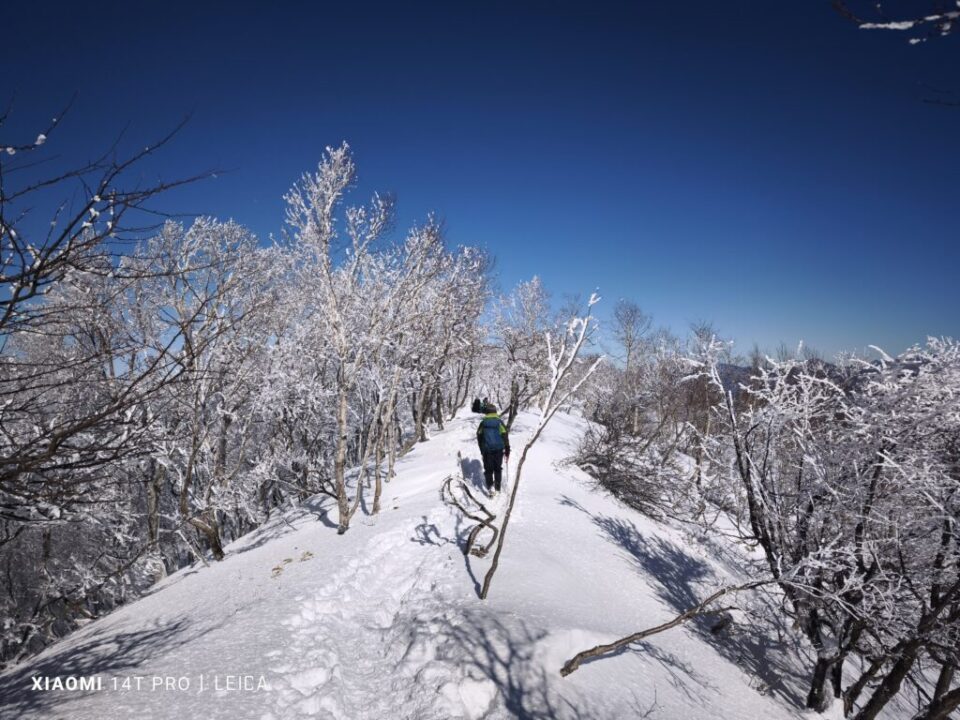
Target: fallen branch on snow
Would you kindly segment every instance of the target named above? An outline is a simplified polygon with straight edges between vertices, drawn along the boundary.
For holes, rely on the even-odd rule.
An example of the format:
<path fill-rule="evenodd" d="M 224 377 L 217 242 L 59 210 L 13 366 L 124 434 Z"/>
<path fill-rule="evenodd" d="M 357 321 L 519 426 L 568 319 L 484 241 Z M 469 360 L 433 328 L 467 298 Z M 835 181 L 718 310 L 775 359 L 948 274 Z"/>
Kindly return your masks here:
<path fill-rule="evenodd" d="M 451 476 L 447 476 L 441 487 L 441 499 L 447 504 L 456 508 L 466 517 L 478 523 L 470 532 L 463 550 L 465 556 L 472 554 L 476 557 L 482 558 L 486 555 L 497 539 L 499 532 L 498 528 L 492 524 L 496 517 L 473 495 L 465 482 L 462 478 L 458 480 Z M 478 535 L 485 527 L 492 532 L 492 537 L 485 547 L 474 547 Z M 465 500 L 458 500 L 454 492 L 453 482 L 465 496 Z M 475 505 L 477 509 L 472 511 L 464 507 L 467 499 Z M 483 513 L 483 517 L 479 516 L 476 512 Z M 458 453 L 458 463 L 461 457 Z"/>
<path fill-rule="evenodd" d="M 711 595 L 704 600 L 667 622 L 657 626 L 643 630 L 620 639 L 610 644 L 599 645 L 579 653 L 565 663 L 560 672 L 561 676 L 567 676 L 579 668 L 582 662 L 586 660 L 610 654 L 652 635 L 659 633 L 677 626 L 695 617 L 720 613 L 734 608 L 730 606 L 713 609 L 706 609 L 710 605 L 722 597 L 729 594 L 758 587 L 773 582 L 773 580 L 762 580 L 737 586 L 725 587 Z"/>

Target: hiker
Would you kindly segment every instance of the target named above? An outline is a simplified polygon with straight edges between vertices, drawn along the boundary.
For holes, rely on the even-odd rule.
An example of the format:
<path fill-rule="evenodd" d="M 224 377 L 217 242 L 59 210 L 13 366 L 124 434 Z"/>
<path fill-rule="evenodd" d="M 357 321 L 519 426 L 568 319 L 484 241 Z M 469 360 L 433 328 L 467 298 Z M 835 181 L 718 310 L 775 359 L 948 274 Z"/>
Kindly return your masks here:
<path fill-rule="evenodd" d="M 494 404 L 487 402 L 483 408 L 485 415 L 477 430 L 477 438 L 483 461 L 484 474 L 487 490 L 497 492 L 501 491 L 502 465 L 504 458 L 509 459 L 510 447 L 507 428 L 497 413 L 497 409 Z"/>

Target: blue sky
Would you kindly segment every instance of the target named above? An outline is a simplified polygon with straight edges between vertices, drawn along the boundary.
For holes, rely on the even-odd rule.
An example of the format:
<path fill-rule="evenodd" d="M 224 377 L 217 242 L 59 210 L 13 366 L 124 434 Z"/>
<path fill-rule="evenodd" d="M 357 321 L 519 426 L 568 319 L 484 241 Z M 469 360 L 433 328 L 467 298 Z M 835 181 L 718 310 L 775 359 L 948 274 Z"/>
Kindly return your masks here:
<path fill-rule="evenodd" d="M 49 145 L 64 161 L 96 155 L 126 126 L 129 143 L 147 142 L 190 114 L 190 124 L 148 170 L 167 179 L 216 168 L 218 176 L 164 198 L 165 209 L 235 218 L 264 237 L 282 227 L 283 194 L 302 172 L 315 167 L 324 146 L 349 141 L 361 172 L 357 201 L 376 189 L 397 193 L 401 228 L 433 211 L 445 220 L 450 243 L 486 246 L 495 256 L 503 288 L 538 273 L 554 296 L 600 289 L 608 313 L 617 297 L 628 297 L 678 333 L 694 320 L 710 320 L 744 352 L 755 342 L 768 349 L 801 341 L 828 354 L 877 344 L 894 353 L 930 334 L 960 336 L 960 259 L 954 217 L 960 177 L 960 109 L 924 100 L 960 100 L 960 36 L 912 45 L 901 34 L 861 31 L 835 14 L 828 1 L 741 2 L 309 3 L 3 3 L 0 100 L 15 100 L 0 142 L 23 141 L 77 92 L 77 103 Z"/>

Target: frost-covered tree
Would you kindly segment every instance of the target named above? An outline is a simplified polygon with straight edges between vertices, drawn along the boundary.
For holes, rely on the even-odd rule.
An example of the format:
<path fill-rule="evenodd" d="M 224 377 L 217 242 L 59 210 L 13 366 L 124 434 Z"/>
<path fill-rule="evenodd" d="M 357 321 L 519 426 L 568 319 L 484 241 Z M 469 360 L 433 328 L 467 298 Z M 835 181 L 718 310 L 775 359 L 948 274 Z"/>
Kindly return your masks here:
<path fill-rule="evenodd" d="M 62 113 L 44 130 L 21 144 L 0 138 L 0 350 L 5 361 L 0 369 L 0 427 L 0 516 L 16 524 L 58 522 L 89 497 L 85 485 L 99 477 L 99 468 L 137 447 L 134 430 L 145 399 L 172 378 L 168 355 L 156 356 L 151 363 L 129 363 L 133 349 L 105 303 L 131 278 L 118 270 L 117 251 L 143 236 L 143 211 L 158 194 L 185 181 L 142 184 L 132 175 L 143 161 L 162 147 L 173 134 L 127 157 L 119 158 L 115 149 L 82 166 L 51 171 L 49 175 L 39 177 L 34 170 L 44 162 L 43 154 L 54 144 Z M 49 217 L 37 217 L 46 209 Z"/>
<path fill-rule="evenodd" d="M 4 145 L 0 158 L 0 231 L 4 296 L 0 297 L 0 465 L 0 570 L 8 580 L 0 597 L 0 662 L 29 654 L 76 625 L 139 592 L 156 578 L 194 559 L 223 558 L 225 544 L 263 522 L 275 509 L 321 492 L 335 498 L 341 531 L 346 530 L 368 484 L 374 486 L 373 512 L 379 511 L 383 483 L 390 479 L 397 456 L 466 401 L 482 336 L 477 320 L 485 305 L 487 258 L 472 248 L 447 249 L 441 225 L 431 218 L 395 243 L 389 240 L 393 202 L 377 195 L 363 208 L 344 205 L 356 173 L 347 145 L 328 150 L 315 173 L 308 173 L 287 193 L 289 235 L 265 248 L 241 225 L 209 219 L 136 228 L 127 223 L 165 184 L 124 192 L 123 175 L 156 148 L 149 148 L 125 162 L 107 156 L 78 170 L 16 190 L 5 177 L 19 158 L 37 152 L 51 133 L 50 128 L 27 145 Z M 47 234 L 38 241 L 28 208 L 39 197 L 73 181 L 80 186 L 74 202 L 55 205 Z"/>
<path fill-rule="evenodd" d="M 127 263 L 146 278 L 131 296 L 130 312 L 136 314 L 145 333 L 145 346 L 173 343 L 179 371 L 177 382 L 167 387 L 150 407 L 157 427 L 150 487 L 154 487 L 160 473 L 175 489 L 179 519 L 183 525 L 201 533 L 216 560 L 223 557 L 221 524 L 232 524 L 234 537 L 244 526 L 226 511 L 246 511 L 245 502 L 254 492 L 241 486 L 250 479 L 247 473 L 255 415 L 249 409 L 258 385 L 267 334 L 265 325 L 272 311 L 269 269 L 253 235 L 236 223 L 199 219 L 189 228 L 168 222 L 156 236 L 145 242 Z M 158 524 L 156 501 L 150 503 L 151 532 Z"/>
<path fill-rule="evenodd" d="M 482 375 L 485 393 L 505 410 L 507 427 L 511 427 L 519 409 L 540 398 L 549 379 L 542 338 L 551 325 L 549 297 L 539 277 L 535 277 L 528 281 L 520 282 L 509 295 L 499 298 L 494 310 L 493 334 L 496 350 L 485 354 L 486 366 Z"/>
<path fill-rule="evenodd" d="M 625 369 L 629 371 L 636 363 L 652 326 L 652 318 L 648 315 L 633 301 L 625 299 L 619 299 L 614 309 L 614 321 L 613 332 L 618 343 L 623 349 L 624 355 L 623 360 Z"/>
<path fill-rule="evenodd" d="M 783 609 L 815 650 L 806 705 L 819 712 L 841 698 L 845 715 L 859 720 L 874 720 L 909 681 L 921 693 L 916 720 L 944 719 L 960 705 L 960 696 L 953 689 L 960 631 L 960 409 L 960 343 L 935 337 L 894 359 L 883 354 L 874 362 L 850 356 L 837 366 L 801 352 L 757 360 L 750 371 L 730 364 L 727 344 L 706 333 L 697 333 L 684 355 L 685 377 L 679 382 L 681 406 L 695 409 L 686 447 L 697 473 L 674 477 L 675 485 L 696 490 L 698 515 L 706 505 L 729 513 L 745 540 L 761 548 L 769 581 L 776 583 L 783 595 Z M 618 420 L 602 419 L 600 440 L 588 445 L 593 463 L 600 466 L 607 445 L 636 449 L 611 438 L 629 428 L 629 419 L 622 413 Z M 613 487 L 628 502 L 639 486 L 628 475 L 640 468 L 610 461 L 608 466 L 626 469 Z M 643 510 L 658 495 L 648 487 L 639 504 Z M 699 414 L 704 405 L 711 414 L 707 423 Z M 684 396 L 684 385 L 697 388 Z"/>
<path fill-rule="evenodd" d="M 846 712 L 861 720 L 872 720 L 896 693 L 921 659 L 928 656 L 948 669 L 954 662 L 951 644 L 957 633 L 957 600 L 960 588 L 956 526 L 958 478 L 956 456 L 960 356 L 956 342 L 931 339 L 926 346 L 876 364 L 858 361 L 839 368 L 815 361 L 767 360 L 745 391 L 753 401 L 739 410 L 720 376 L 719 363 L 706 363 L 714 385 L 725 394 L 718 416 L 719 432 L 730 440 L 730 466 L 719 456 L 713 469 L 722 475 L 729 467 L 745 498 L 750 526 L 749 537 L 762 548 L 771 577 L 778 582 L 787 600 L 785 607 L 817 652 L 807 706 L 823 711 L 835 696 L 844 699 Z M 849 686 L 843 687 L 843 666 L 852 653 L 866 659 L 866 670 Z M 949 681 L 938 684 L 941 699 L 949 689 Z"/>
<path fill-rule="evenodd" d="M 390 226 L 392 205 L 389 199 L 375 194 L 369 207 L 350 207 L 345 210 L 347 245 L 341 248 L 342 236 L 338 229 L 338 214 L 346 192 L 355 179 L 355 167 L 347 145 L 328 149 L 315 173 L 305 173 L 287 195 L 287 223 L 292 232 L 297 260 L 291 280 L 294 287 L 311 289 L 309 296 L 300 295 L 304 303 L 299 321 L 307 325 L 312 341 L 307 348 L 321 352 L 335 379 L 332 407 L 336 431 L 333 477 L 339 513 L 339 532 L 345 532 L 359 502 L 359 491 L 352 505 L 347 492 L 346 475 L 350 412 L 349 399 L 357 384 L 363 364 L 376 349 L 374 342 L 386 319 L 377 306 L 383 297 L 365 297 L 364 291 L 374 289 L 367 281 L 372 245 L 378 241 Z M 342 260 L 339 264 L 336 257 L 342 250 Z"/>
<path fill-rule="evenodd" d="M 389 243 L 386 235 L 392 224 L 392 202 L 376 194 L 367 207 L 344 207 L 345 196 L 357 172 L 346 144 L 326 152 L 315 173 L 306 173 L 287 195 L 287 222 L 292 231 L 284 250 L 291 255 L 284 304 L 293 309 L 288 333 L 279 335 L 277 357 L 287 363 L 284 375 L 299 384 L 291 391 L 301 399 L 291 406 L 307 409 L 311 416 L 295 419 L 310 434 L 325 423 L 335 426 L 335 446 L 331 476 L 318 478 L 322 487 L 328 480 L 338 508 L 340 532 L 345 532 L 360 503 L 364 483 L 359 481 L 351 499 L 347 481 L 348 458 L 356 461 L 364 480 L 368 461 L 388 452 L 390 464 L 403 432 L 395 430 L 402 395 L 408 397 L 415 439 L 423 439 L 428 416 L 442 422 L 444 372 L 453 357 L 469 357 L 473 354 L 464 341 L 477 337 L 472 329 L 482 308 L 484 260 L 480 254 L 464 249 L 452 254 L 444 246 L 442 227 L 432 219 L 410 231 L 402 243 Z M 310 444 L 320 452 L 326 444 L 315 434 Z M 309 465 L 295 459 L 299 472 L 310 473 Z M 373 474 L 379 484 L 379 461 Z"/>
<path fill-rule="evenodd" d="M 62 113 L 42 132 L 21 144 L 0 141 L 0 370 L 0 466 L 0 570 L 6 579 L 0 598 L 0 663 L 32 652 L 73 627 L 77 617 L 87 617 L 110 608 L 150 581 L 140 514 L 140 466 L 149 455 L 153 426 L 149 407 L 180 375 L 172 337 L 164 344 L 147 347 L 123 300 L 144 277 L 123 261 L 123 253 L 151 230 L 150 201 L 165 190 L 184 182 L 144 183 L 137 172 L 141 163 L 163 146 L 173 135 L 123 158 L 115 148 L 81 167 L 53 169 L 58 158 L 43 156 L 55 143 Z"/>
<path fill-rule="evenodd" d="M 202 218 L 188 227 L 178 223 L 127 231 L 118 220 L 165 186 L 136 194 L 120 193 L 115 165 L 108 161 L 70 177 L 89 181 L 94 170 L 106 171 L 109 180 L 91 184 L 82 213 L 66 218 L 68 233 L 31 245 L 21 240 L 32 225 L 3 219 L 6 318 L 0 328 L 0 388 L 6 401 L 0 408 L 0 444 L 5 470 L 0 475 L 0 570 L 8 580 L 0 594 L 0 663 L 36 651 L 50 640 L 136 594 L 160 576 L 194 559 L 223 558 L 225 544 L 260 524 L 276 509 L 319 493 L 333 496 L 345 531 L 368 485 L 374 486 L 373 513 L 379 510 L 383 483 L 390 479 L 397 456 L 465 401 L 482 337 L 477 321 L 486 300 L 486 257 L 472 248 L 447 249 L 441 225 L 432 219 L 411 229 L 400 242 L 390 242 L 391 202 L 376 195 L 367 207 L 344 207 L 343 199 L 356 173 L 346 145 L 332 151 L 287 194 L 290 235 L 265 248 L 241 225 Z M 3 187 L 4 210 L 23 199 Z M 24 145 L 5 153 L 2 160 L 29 151 Z"/>

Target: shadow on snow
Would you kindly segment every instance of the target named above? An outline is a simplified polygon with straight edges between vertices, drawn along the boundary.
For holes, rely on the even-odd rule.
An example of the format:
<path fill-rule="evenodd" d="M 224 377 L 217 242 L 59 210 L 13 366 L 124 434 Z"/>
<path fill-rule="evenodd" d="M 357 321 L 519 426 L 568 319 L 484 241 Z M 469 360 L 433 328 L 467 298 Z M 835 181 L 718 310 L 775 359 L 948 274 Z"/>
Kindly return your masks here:
<path fill-rule="evenodd" d="M 748 677 L 750 686 L 762 694 L 773 694 L 800 708 L 804 705 L 808 681 L 807 674 L 796 659 L 810 655 L 798 638 L 787 629 L 786 620 L 775 598 L 767 592 L 759 591 L 739 596 L 735 601 L 748 618 L 748 622 L 734 623 L 718 634 L 711 631 L 717 616 L 703 616 L 692 619 L 685 625 L 726 660 L 739 666 Z M 708 562 L 693 556 L 677 545 L 658 536 L 647 537 L 629 519 L 594 514 L 564 495 L 559 502 L 589 515 L 603 536 L 623 550 L 638 571 L 654 580 L 652 587 L 657 597 L 677 615 L 696 605 L 717 586 L 718 577 Z M 709 685 L 688 666 L 654 653 L 652 643 L 642 642 L 632 646 L 643 653 L 650 653 L 666 667 L 679 668 L 699 684 Z"/>
<path fill-rule="evenodd" d="M 29 659 L 15 667 L 0 679 L 0 717 L 11 718 L 28 716 L 45 717 L 50 715 L 69 717 L 57 706 L 68 705 L 74 700 L 99 693 L 95 691 L 45 691 L 33 689 L 32 677 L 60 678 L 64 680 L 69 676 L 79 678 L 102 677 L 102 692 L 112 691 L 111 677 L 136 675 L 136 669 L 144 662 L 210 631 L 201 632 L 192 637 L 183 637 L 188 624 L 183 620 L 164 623 L 155 623 L 152 627 L 125 632 L 100 633 L 41 657 Z M 123 691 L 116 691 L 117 697 L 122 697 Z"/>
<path fill-rule="evenodd" d="M 597 720 L 611 716 L 605 710 L 579 702 L 574 690 L 554 673 L 549 676 L 536 657 L 537 644 L 546 636 L 545 631 L 532 629 L 521 619 L 511 615 L 509 623 L 483 609 L 463 607 L 454 613 L 421 616 L 418 612 L 405 625 L 406 641 L 412 649 L 422 644 L 435 647 L 437 660 L 448 662 L 474 681 L 489 680 L 497 687 L 498 697 L 495 703 L 511 716 L 524 720 Z M 641 717 L 644 711 L 634 695 L 630 717 Z"/>

